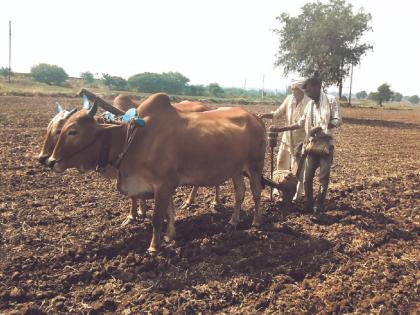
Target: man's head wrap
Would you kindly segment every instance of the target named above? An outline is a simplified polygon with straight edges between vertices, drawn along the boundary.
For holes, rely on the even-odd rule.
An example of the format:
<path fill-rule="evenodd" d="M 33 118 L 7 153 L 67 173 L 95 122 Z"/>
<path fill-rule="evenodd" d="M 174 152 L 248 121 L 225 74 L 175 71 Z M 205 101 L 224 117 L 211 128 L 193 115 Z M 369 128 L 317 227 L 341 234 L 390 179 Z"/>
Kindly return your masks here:
<path fill-rule="evenodd" d="M 299 79 L 296 79 L 291 82 L 291 89 L 293 89 L 297 88 L 301 90 L 303 93 L 303 84 L 305 83 L 306 79 L 307 78 L 303 78 Z"/>

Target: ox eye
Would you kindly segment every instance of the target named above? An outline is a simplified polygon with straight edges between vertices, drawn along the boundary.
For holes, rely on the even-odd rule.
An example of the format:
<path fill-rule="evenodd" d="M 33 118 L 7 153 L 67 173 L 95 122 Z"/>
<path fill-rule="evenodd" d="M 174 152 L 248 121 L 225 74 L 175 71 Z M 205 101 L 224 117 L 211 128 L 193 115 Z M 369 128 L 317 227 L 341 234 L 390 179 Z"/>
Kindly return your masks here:
<path fill-rule="evenodd" d="M 68 135 L 73 136 L 78 134 L 78 131 L 74 130 L 70 130 L 68 133 Z"/>

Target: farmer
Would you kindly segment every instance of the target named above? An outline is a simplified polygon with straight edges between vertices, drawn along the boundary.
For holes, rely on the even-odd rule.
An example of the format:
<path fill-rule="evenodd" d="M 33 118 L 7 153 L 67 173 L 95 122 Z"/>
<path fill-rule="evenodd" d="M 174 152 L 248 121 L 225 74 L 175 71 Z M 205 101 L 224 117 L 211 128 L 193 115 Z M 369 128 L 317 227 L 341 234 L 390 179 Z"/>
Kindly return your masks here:
<path fill-rule="evenodd" d="M 270 113 L 257 115 L 261 118 L 278 119 L 285 115 L 286 117 L 286 124 L 289 125 L 293 124 L 296 120 L 302 116 L 306 105 L 310 100 L 304 93 L 302 86 L 305 81 L 304 79 L 292 81 L 291 86 L 292 94 L 288 95 L 284 101 L 279 107 L 278 109 Z M 300 156 L 301 150 L 299 150 L 301 144 L 305 138 L 305 130 L 296 130 L 284 132 L 281 140 L 277 158 L 277 170 L 286 171 L 291 171 L 296 172 Z M 300 173 L 296 194 L 294 199 L 297 199 L 303 196 L 303 172 Z"/>
<path fill-rule="evenodd" d="M 305 81 L 302 87 L 306 95 L 312 100 L 307 104 L 302 116 L 293 124 L 283 128 L 269 127 L 273 131 L 295 130 L 304 128 L 306 137 L 305 145 L 306 157 L 304 177 L 304 187 L 306 199 L 305 209 L 308 211 L 320 212 L 324 211 L 324 206 L 330 175 L 330 169 L 332 164 L 335 144 L 333 137 L 333 129 L 339 127 L 342 122 L 339 105 L 335 98 L 326 94 L 321 91 L 321 80 L 317 77 L 311 77 Z M 313 180 L 315 172 L 318 167 L 320 168 L 319 178 L 320 185 L 315 208 L 313 198 Z"/>

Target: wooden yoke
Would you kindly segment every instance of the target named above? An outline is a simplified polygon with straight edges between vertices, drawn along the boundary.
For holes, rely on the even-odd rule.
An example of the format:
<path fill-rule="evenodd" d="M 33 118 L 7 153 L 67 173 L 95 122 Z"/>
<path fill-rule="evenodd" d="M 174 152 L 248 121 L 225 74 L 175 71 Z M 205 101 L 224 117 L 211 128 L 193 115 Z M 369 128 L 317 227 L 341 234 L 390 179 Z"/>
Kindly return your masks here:
<path fill-rule="evenodd" d="M 100 97 L 91 92 L 84 88 L 83 88 L 78 92 L 78 96 L 81 96 L 86 95 L 91 102 L 95 102 L 96 99 L 96 101 L 99 107 L 100 107 L 106 111 L 110 112 L 115 115 L 120 116 L 125 114 L 125 112 L 113 106 Z"/>

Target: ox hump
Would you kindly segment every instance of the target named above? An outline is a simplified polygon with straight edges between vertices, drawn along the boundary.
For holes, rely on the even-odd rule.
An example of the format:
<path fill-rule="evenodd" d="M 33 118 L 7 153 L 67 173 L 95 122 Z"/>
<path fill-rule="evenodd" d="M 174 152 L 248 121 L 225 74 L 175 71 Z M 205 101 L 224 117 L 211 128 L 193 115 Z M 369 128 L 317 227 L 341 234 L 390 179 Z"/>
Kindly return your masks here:
<path fill-rule="evenodd" d="M 139 116 L 142 117 L 148 116 L 156 114 L 169 113 L 173 113 L 174 109 L 171 105 L 170 100 L 168 95 L 164 93 L 158 93 L 150 96 L 144 101 L 140 105 L 138 109 Z"/>

